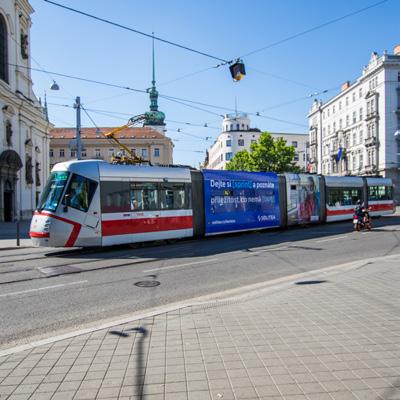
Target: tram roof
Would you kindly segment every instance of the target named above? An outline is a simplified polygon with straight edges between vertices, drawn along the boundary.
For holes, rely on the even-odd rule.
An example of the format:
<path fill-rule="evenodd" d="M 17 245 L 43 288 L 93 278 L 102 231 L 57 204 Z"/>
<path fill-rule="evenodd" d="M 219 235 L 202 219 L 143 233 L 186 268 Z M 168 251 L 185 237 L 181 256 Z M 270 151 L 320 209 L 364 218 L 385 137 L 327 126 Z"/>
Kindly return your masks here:
<path fill-rule="evenodd" d="M 66 171 L 66 170 L 94 179 L 99 180 L 117 180 L 121 179 L 126 180 L 132 180 L 161 181 L 165 179 L 178 181 L 185 180 L 190 180 L 190 169 L 182 167 L 177 168 L 173 167 L 144 166 L 142 165 L 127 165 L 111 164 L 102 160 L 72 160 L 56 164 L 53 169 L 53 171 Z"/>

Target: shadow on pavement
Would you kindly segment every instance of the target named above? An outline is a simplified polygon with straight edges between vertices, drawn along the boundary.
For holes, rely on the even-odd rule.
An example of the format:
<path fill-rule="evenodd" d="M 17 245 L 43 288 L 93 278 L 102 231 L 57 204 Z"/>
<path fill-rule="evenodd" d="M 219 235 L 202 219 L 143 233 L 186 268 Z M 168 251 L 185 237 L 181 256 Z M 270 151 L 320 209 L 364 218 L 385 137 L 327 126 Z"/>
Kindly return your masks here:
<path fill-rule="evenodd" d="M 286 229 L 279 229 L 230 234 L 219 236 L 214 236 L 197 239 L 186 239 L 170 241 L 162 241 L 123 245 L 101 248 L 93 248 L 62 250 L 56 249 L 47 253 L 46 256 L 81 260 L 92 259 L 95 252 L 95 258 L 100 260 L 113 259 L 120 257 L 130 257 L 161 260 L 173 258 L 205 257 L 236 251 L 255 252 L 260 248 L 264 251 L 269 251 L 268 246 L 272 246 L 290 242 L 284 251 L 294 251 L 298 249 L 319 251 L 324 250 L 324 246 L 307 246 L 297 245 L 293 243 L 297 241 L 328 238 L 333 235 L 350 234 L 358 235 L 361 233 L 353 231 L 352 221 L 334 223 L 315 225 L 309 225 L 306 229 L 302 227 L 293 227 Z M 400 225 L 400 216 L 396 215 L 374 219 L 374 229 L 370 232 L 364 232 L 368 234 L 391 231 L 390 226 Z"/>
<path fill-rule="evenodd" d="M 143 393 L 144 384 L 146 367 L 146 361 L 144 355 L 145 350 L 144 347 L 144 341 L 148 334 L 148 330 L 143 327 L 137 327 L 126 330 L 128 331 L 110 331 L 109 334 L 115 335 L 124 338 L 131 336 L 128 332 L 135 332 L 141 335 L 139 337 L 137 340 L 136 355 L 136 374 L 135 379 L 134 386 L 136 390 L 135 396 L 141 400 L 145 399 L 145 395 Z"/>

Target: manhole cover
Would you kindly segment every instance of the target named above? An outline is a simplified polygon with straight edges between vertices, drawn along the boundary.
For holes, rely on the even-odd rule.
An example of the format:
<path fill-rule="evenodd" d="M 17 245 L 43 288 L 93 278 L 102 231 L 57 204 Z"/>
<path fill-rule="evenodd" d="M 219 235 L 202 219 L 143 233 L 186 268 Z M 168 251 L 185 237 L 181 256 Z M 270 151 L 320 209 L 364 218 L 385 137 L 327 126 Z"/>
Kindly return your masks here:
<path fill-rule="evenodd" d="M 141 281 L 134 283 L 135 286 L 142 287 L 155 287 L 160 285 L 160 282 L 158 281 L 152 280 L 150 281 Z"/>

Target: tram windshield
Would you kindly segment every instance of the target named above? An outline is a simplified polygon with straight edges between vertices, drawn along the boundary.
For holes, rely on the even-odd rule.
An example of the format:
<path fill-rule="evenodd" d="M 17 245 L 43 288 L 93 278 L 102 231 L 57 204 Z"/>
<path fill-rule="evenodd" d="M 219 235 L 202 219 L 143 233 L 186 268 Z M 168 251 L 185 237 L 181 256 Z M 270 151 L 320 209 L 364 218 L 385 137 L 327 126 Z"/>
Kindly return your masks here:
<path fill-rule="evenodd" d="M 42 210 L 55 211 L 58 205 L 63 191 L 68 179 L 69 173 L 64 171 L 62 172 L 52 172 L 45 187 L 39 202 L 38 207 L 39 212 Z"/>

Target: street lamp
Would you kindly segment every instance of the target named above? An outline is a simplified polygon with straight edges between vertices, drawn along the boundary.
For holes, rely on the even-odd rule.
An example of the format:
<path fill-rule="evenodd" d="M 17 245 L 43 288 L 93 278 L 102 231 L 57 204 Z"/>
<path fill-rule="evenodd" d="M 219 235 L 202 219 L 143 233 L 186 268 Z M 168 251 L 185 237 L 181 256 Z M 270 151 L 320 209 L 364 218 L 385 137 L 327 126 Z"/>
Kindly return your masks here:
<path fill-rule="evenodd" d="M 76 139 L 77 159 L 80 160 L 81 158 L 82 147 L 81 140 L 81 106 L 80 97 L 78 96 L 75 101 L 73 108 L 76 109 Z M 58 84 L 53 79 L 53 83 L 50 88 L 52 90 L 60 90 L 60 88 Z"/>

